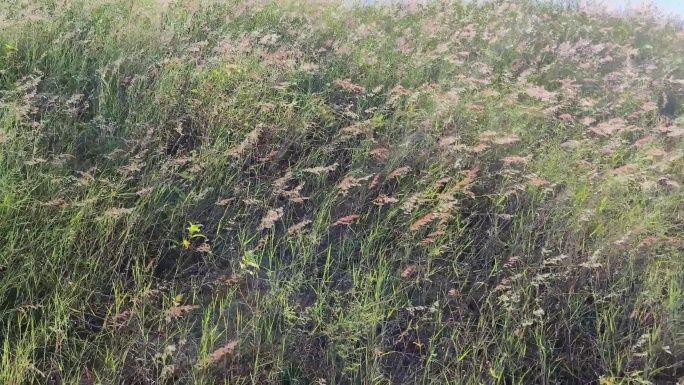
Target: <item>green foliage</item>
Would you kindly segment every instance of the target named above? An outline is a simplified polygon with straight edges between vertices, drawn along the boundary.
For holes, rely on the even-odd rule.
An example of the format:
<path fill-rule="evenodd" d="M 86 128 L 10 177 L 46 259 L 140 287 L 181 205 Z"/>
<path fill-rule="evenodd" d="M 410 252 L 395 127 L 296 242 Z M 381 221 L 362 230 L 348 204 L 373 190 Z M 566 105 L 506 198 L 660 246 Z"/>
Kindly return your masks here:
<path fill-rule="evenodd" d="M 0 8 L 0 312 L 0 383 L 139 384 L 558 383 L 652 384 L 681 381 L 684 349 L 683 148 L 684 55 L 671 47 L 684 45 L 682 25 L 659 14 L 612 15 L 571 5 L 532 2 L 460 3 L 376 7 L 265 1 L 40 1 Z"/>

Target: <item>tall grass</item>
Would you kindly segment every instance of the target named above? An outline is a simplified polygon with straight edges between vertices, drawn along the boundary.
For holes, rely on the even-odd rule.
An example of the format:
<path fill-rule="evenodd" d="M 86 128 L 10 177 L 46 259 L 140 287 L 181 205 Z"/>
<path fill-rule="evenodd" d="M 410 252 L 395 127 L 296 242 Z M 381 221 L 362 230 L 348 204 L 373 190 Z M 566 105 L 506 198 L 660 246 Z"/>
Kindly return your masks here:
<path fill-rule="evenodd" d="M 533 2 L 459 3 L 451 2 L 385 7 L 353 7 L 321 2 L 304 4 L 261 1 L 68 1 L 41 0 L 2 6 L 0 19 L 0 384 L 482 384 L 618 384 L 677 383 L 684 375 L 683 141 L 684 53 L 684 33 L 678 23 L 651 13 L 617 16 L 587 8 Z"/>

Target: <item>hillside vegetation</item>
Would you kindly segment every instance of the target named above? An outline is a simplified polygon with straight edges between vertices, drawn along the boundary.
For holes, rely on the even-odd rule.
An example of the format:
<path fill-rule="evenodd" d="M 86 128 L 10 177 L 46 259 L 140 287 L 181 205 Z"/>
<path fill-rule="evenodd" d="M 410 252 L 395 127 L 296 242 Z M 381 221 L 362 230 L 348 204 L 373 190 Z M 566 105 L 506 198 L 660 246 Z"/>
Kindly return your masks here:
<path fill-rule="evenodd" d="M 596 10 L 534 2 L 458 3 L 372 7 L 266 1 L 39 1 L 2 2 L 0 9 L 0 384 L 676 384 L 684 375 L 684 125 L 684 34 L 681 24 L 649 12 L 618 16 Z"/>

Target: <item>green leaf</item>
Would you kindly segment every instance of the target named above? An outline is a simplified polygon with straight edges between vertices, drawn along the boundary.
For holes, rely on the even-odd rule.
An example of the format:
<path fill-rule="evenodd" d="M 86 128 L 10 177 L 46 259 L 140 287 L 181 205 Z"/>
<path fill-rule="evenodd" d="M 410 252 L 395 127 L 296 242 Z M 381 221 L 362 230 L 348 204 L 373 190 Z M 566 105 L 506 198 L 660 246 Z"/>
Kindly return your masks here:
<path fill-rule="evenodd" d="M 203 226 L 202 224 L 195 224 L 190 222 L 190 226 L 187 229 L 191 237 L 192 236 L 199 233 L 200 233 L 201 229 Z"/>

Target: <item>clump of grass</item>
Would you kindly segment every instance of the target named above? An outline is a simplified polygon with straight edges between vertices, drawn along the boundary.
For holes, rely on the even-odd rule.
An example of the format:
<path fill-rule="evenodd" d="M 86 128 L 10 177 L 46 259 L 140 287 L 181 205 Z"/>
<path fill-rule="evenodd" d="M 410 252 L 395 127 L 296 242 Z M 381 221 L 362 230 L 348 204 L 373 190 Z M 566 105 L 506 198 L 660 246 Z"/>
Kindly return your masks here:
<path fill-rule="evenodd" d="M 0 383 L 264 384 L 269 383 L 675 383 L 684 376 L 684 277 L 682 208 L 684 56 L 673 48 L 684 44 L 682 22 L 650 12 L 618 15 L 595 9 L 536 2 L 459 3 L 455 2 L 358 7 L 337 4 L 258 1 L 55 2 L 17 2 L 0 10 L 0 329 Z"/>

